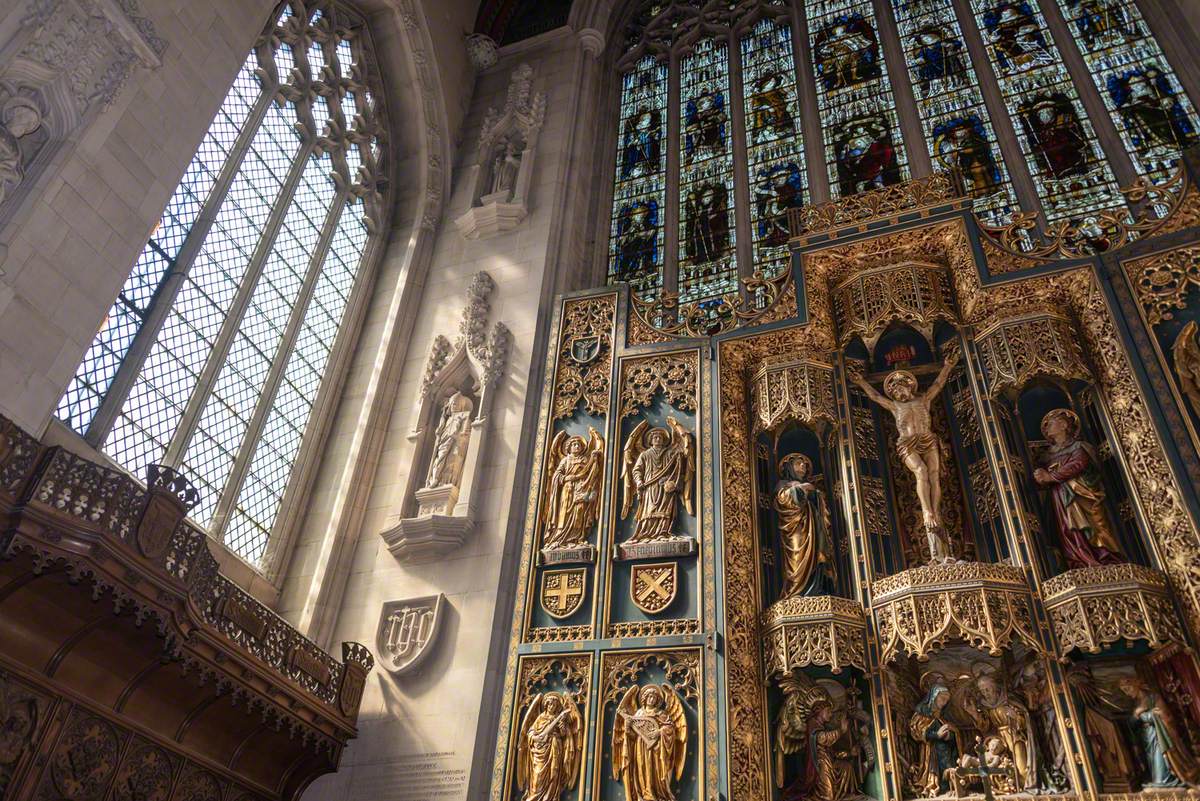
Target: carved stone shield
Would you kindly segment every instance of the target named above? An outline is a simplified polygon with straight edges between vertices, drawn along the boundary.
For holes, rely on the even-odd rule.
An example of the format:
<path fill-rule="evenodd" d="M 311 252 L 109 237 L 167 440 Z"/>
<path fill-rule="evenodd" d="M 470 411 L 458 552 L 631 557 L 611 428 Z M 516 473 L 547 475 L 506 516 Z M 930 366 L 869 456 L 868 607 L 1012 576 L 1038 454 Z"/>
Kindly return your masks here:
<path fill-rule="evenodd" d="M 572 615 L 581 607 L 586 595 L 586 568 L 576 568 L 543 572 L 541 579 L 540 604 L 548 614 L 557 619 L 563 619 Z"/>
<path fill-rule="evenodd" d="M 581 366 L 589 364 L 597 358 L 601 349 L 601 338 L 597 335 L 577 337 L 570 341 L 569 354 L 572 361 Z"/>
<path fill-rule="evenodd" d="M 632 602 L 641 610 L 648 614 L 656 614 L 667 608 L 675 599 L 678 586 L 677 562 L 641 564 L 633 565 L 631 569 L 630 594 Z"/>
<path fill-rule="evenodd" d="M 383 606 L 377 634 L 377 652 L 385 669 L 397 675 L 405 674 L 417 668 L 427 658 L 440 631 L 444 615 L 445 599 L 443 594 L 418 598 L 385 602 Z"/>
<path fill-rule="evenodd" d="M 355 715 L 361 702 L 365 684 L 365 676 L 360 669 L 348 665 L 338 694 L 339 708 L 345 716 L 350 717 Z"/>
<path fill-rule="evenodd" d="M 152 491 L 137 529 L 137 543 L 140 551 L 148 559 L 156 561 L 164 555 L 169 545 L 175 529 L 184 516 L 185 512 L 178 500 L 170 495 Z"/>

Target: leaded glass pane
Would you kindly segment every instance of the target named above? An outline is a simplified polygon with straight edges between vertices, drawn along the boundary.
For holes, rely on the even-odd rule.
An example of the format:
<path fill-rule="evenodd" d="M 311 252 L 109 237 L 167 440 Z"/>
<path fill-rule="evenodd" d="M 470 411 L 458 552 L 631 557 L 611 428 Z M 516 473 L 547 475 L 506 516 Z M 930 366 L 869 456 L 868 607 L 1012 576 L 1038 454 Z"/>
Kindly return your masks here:
<path fill-rule="evenodd" d="M 729 56 L 727 43 L 723 40 L 704 39 L 681 61 L 680 102 L 680 229 L 678 259 L 680 301 L 685 303 L 715 299 L 739 289 L 735 252 L 734 197 L 732 155 L 732 122 L 729 110 Z"/>
<path fill-rule="evenodd" d="M 791 27 L 764 18 L 740 42 L 742 80 L 746 126 L 747 158 L 752 192 L 751 219 L 754 248 L 754 269 L 766 275 L 775 275 L 789 267 L 787 210 L 807 203 L 806 172 L 796 82 Z"/>
<path fill-rule="evenodd" d="M 818 105 L 824 135 L 827 166 L 832 192 L 835 196 L 846 196 L 897 183 L 910 177 L 895 106 L 871 3 L 864 0 L 810 0 L 805 3 L 816 77 Z"/>
<path fill-rule="evenodd" d="M 1016 198 L 980 88 L 979 80 L 973 67 L 950 0 L 891 0 L 923 129 L 934 169 L 958 172 L 964 190 L 975 199 L 974 209 L 986 222 L 996 225 L 1006 222 L 1017 207 Z"/>
<path fill-rule="evenodd" d="M 1136 5 L 1130 0 L 1058 0 L 1091 75 L 1138 173 L 1159 184 L 1177 172 L 1181 151 L 1199 142 L 1196 112 Z"/>
<path fill-rule="evenodd" d="M 641 60 L 634 69 L 624 75 L 621 99 L 615 189 L 609 251 L 609 282 L 628 281 L 638 295 L 647 298 L 656 297 L 661 289 L 664 254 L 663 216 L 666 181 L 665 149 L 667 117 L 667 67 L 650 56 Z"/>
<path fill-rule="evenodd" d="M 1000 91 L 1017 130 L 1017 136 L 1048 220 L 1078 217 L 1120 204 L 1119 188 L 1080 101 L 1039 9 L 1027 0 L 972 0 L 972 5 L 998 80 Z"/>

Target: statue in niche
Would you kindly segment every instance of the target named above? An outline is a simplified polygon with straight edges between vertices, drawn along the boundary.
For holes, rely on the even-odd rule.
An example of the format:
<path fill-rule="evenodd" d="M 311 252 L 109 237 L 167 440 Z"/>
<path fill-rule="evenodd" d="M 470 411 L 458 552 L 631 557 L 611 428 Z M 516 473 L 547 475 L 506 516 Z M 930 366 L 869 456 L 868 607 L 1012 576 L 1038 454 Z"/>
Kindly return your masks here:
<path fill-rule="evenodd" d="M 774 755 L 776 786 L 783 789 L 782 800 L 840 801 L 860 795 L 861 779 L 859 765 L 862 750 L 854 710 L 838 709 L 828 691 L 806 675 L 798 671 L 779 679 L 779 686 L 784 695 L 784 702 L 776 720 Z M 803 754 L 803 768 L 798 778 L 791 784 L 787 783 L 786 758 L 797 753 Z"/>
<path fill-rule="evenodd" d="M 1141 741 L 1143 755 L 1148 765 L 1149 777 L 1144 787 L 1166 788 L 1200 784 L 1200 767 L 1177 727 L 1172 713 L 1158 693 L 1138 676 L 1128 676 L 1118 680 L 1118 688 L 1134 702 L 1132 714 L 1134 728 Z"/>
<path fill-rule="evenodd" d="M 948 772 L 958 765 L 962 749 L 961 732 L 945 712 L 951 698 L 951 691 L 943 676 L 938 673 L 929 673 L 922 677 L 921 683 L 926 689 L 924 698 L 917 704 L 909 722 L 909 735 L 921 744 L 919 768 L 922 796 L 932 797 L 944 794 L 950 789 Z"/>
<path fill-rule="evenodd" d="M 35 132 L 42 126 L 43 116 L 37 104 L 31 99 L 19 96 L 12 96 L 0 108 L 0 205 L 24 179 L 24 163 L 19 140 Z"/>
<path fill-rule="evenodd" d="M 524 717 L 519 736 L 517 770 L 518 787 L 524 791 L 520 801 L 558 801 L 563 791 L 576 785 L 580 775 L 583 727 L 577 704 L 562 693 L 551 691 L 536 695 Z"/>
<path fill-rule="evenodd" d="M 1064 793 L 1070 789 L 1067 770 L 1067 754 L 1058 731 L 1058 714 L 1054 704 L 1052 690 L 1047 679 L 1044 667 L 1036 658 L 1032 658 L 1019 670 L 1014 687 L 1023 695 L 1024 704 L 1032 718 L 1034 739 L 1032 749 L 1042 757 L 1037 761 L 1037 780 L 1040 788 L 1053 793 Z"/>
<path fill-rule="evenodd" d="M 1037 787 L 1037 759 L 1033 744 L 1035 740 L 1030 713 L 1023 703 L 1013 696 L 1004 685 L 996 668 L 988 664 L 977 664 L 972 668 L 973 680 L 964 696 L 964 708 L 974 721 L 983 738 L 996 737 L 1003 742 L 1005 749 L 1011 756 L 1016 773 L 1017 787 L 1031 791 Z"/>
<path fill-rule="evenodd" d="M 1124 714 L 1123 707 L 1108 690 L 1098 684 L 1089 666 L 1085 664 L 1076 664 L 1066 675 L 1067 682 L 1075 691 L 1083 706 L 1084 715 L 1083 724 L 1084 732 L 1098 771 L 1102 779 L 1102 791 L 1107 792 L 1128 792 L 1132 790 L 1131 780 L 1135 773 L 1135 766 L 1127 745 L 1118 725 L 1112 718 Z"/>
<path fill-rule="evenodd" d="M 624 448 L 622 473 L 623 491 L 622 520 L 628 516 L 635 502 L 638 506 L 635 529 L 628 541 L 636 543 L 665 540 L 673 538 L 678 503 L 682 502 L 688 514 L 694 514 L 692 490 L 695 457 L 692 437 L 673 416 L 665 428 L 649 428 L 649 421 L 643 420 L 632 431 Z"/>
<path fill-rule="evenodd" d="M 569 548 L 585 543 L 599 515 L 600 500 L 604 455 L 604 441 L 594 428 L 589 428 L 589 437 L 569 436 L 564 430 L 557 433 L 551 445 L 551 476 L 547 506 L 545 513 L 546 528 L 543 538 L 543 548 Z"/>
<path fill-rule="evenodd" d="M 1175 370 L 1181 390 L 1191 405 L 1193 412 L 1200 414 L 1200 341 L 1197 337 L 1198 327 L 1196 321 L 1189 321 L 1184 325 L 1172 346 L 1172 354 Z"/>
<path fill-rule="evenodd" d="M 823 494 L 812 482 L 812 462 L 805 454 L 796 453 L 784 457 L 779 464 L 780 479 L 776 486 L 773 507 L 778 516 L 779 534 L 783 559 L 784 587 L 780 599 L 806 595 L 826 594 L 831 590 L 830 518 Z"/>
<path fill-rule="evenodd" d="M 942 491 L 940 473 L 943 444 L 932 430 L 931 403 L 943 389 L 958 358 L 954 353 L 947 357 L 941 370 L 932 384 L 924 394 L 919 395 L 917 378 L 908 370 L 895 370 L 886 377 L 883 384 L 885 398 L 860 375 L 851 373 L 851 380 L 865 392 L 870 399 L 893 414 L 900 438 L 896 446 L 900 457 L 915 479 L 917 495 L 922 511 L 923 522 L 928 538 L 932 562 L 945 562 L 953 559 L 941 520 L 940 509 Z"/>
<path fill-rule="evenodd" d="M 624 784 L 626 801 L 676 801 L 673 786 L 681 778 L 685 767 L 688 736 L 688 727 L 682 703 L 670 685 L 633 686 L 626 691 L 617 709 L 611 741 L 612 777 Z"/>
<path fill-rule="evenodd" d="M 502 143 L 497 147 L 493 161 L 491 177 L 491 194 L 501 193 L 510 194 L 515 188 L 521 162 L 522 149 L 519 142 L 511 139 Z"/>
<path fill-rule="evenodd" d="M 1105 495 L 1099 472 L 1099 459 L 1093 446 L 1079 438 L 1080 419 L 1071 409 L 1054 409 L 1045 415 L 1041 423 L 1041 431 L 1050 444 L 1041 459 L 1042 465 L 1034 470 L 1033 477 L 1038 484 L 1050 490 L 1064 554 L 1070 569 L 1121 563 L 1125 560 L 1105 503 Z"/>
<path fill-rule="evenodd" d="M 434 438 L 434 446 L 427 473 L 425 488 L 430 489 L 447 486 L 457 486 L 460 479 L 469 441 L 473 404 L 472 400 L 460 391 L 455 391 L 444 403 Z"/>

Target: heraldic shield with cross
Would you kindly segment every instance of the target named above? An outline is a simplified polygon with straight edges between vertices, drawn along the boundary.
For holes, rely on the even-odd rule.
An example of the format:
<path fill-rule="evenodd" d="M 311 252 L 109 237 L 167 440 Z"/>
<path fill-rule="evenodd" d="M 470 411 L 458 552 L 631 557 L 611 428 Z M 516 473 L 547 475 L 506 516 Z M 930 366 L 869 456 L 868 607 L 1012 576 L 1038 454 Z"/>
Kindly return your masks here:
<path fill-rule="evenodd" d="M 651 615 L 659 613 L 668 607 L 676 597 L 678 583 L 676 562 L 633 565 L 631 573 L 630 592 L 633 603 L 644 612 Z"/>
<path fill-rule="evenodd" d="M 543 609 L 550 615 L 558 619 L 564 619 L 575 613 L 581 607 L 585 594 L 586 571 L 581 568 L 569 569 L 545 572 L 542 577 L 540 598 Z"/>
<path fill-rule="evenodd" d="M 386 602 L 383 606 L 377 634 L 377 653 L 381 655 L 381 663 L 392 673 L 401 675 L 417 668 L 427 658 L 440 631 L 444 616 L 445 596 L 439 595 Z"/>

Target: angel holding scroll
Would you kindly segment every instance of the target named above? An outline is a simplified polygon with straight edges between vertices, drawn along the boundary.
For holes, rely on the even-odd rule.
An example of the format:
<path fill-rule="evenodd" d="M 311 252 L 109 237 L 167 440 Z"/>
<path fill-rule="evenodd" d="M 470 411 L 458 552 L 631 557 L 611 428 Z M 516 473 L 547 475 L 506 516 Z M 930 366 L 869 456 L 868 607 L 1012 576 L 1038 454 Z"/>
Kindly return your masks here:
<path fill-rule="evenodd" d="M 613 778 L 624 783 L 626 801 L 676 801 L 672 785 L 682 777 L 686 759 L 688 727 L 682 703 L 670 685 L 632 686 L 626 691 L 617 709 L 611 743 Z"/>
<path fill-rule="evenodd" d="M 668 428 L 649 428 L 649 421 L 643 420 L 632 431 L 624 447 L 622 473 L 623 491 L 622 520 L 628 516 L 636 500 L 638 506 L 635 530 L 628 542 L 648 542 L 671 539 L 677 514 L 677 502 L 681 500 L 688 514 L 694 514 L 692 490 L 695 457 L 692 436 L 674 417 L 667 419 Z"/>
<path fill-rule="evenodd" d="M 519 735 L 517 774 L 518 786 L 523 790 L 522 801 L 558 801 L 563 791 L 576 785 L 579 780 L 582 739 L 582 722 L 577 705 L 561 693 L 552 691 L 536 695 L 524 717 Z"/>
<path fill-rule="evenodd" d="M 570 436 L 562 430 L 555 437 L 550 448 L 552 473 L 545 516 L 546 526 L 543 542 L 544 548 L 567 548 L 579 545 L 587 539 L 591 528 L 598 519 L 604 455 L 604 441 L 594 428 L 589 428 L 589 437 Z"/>

